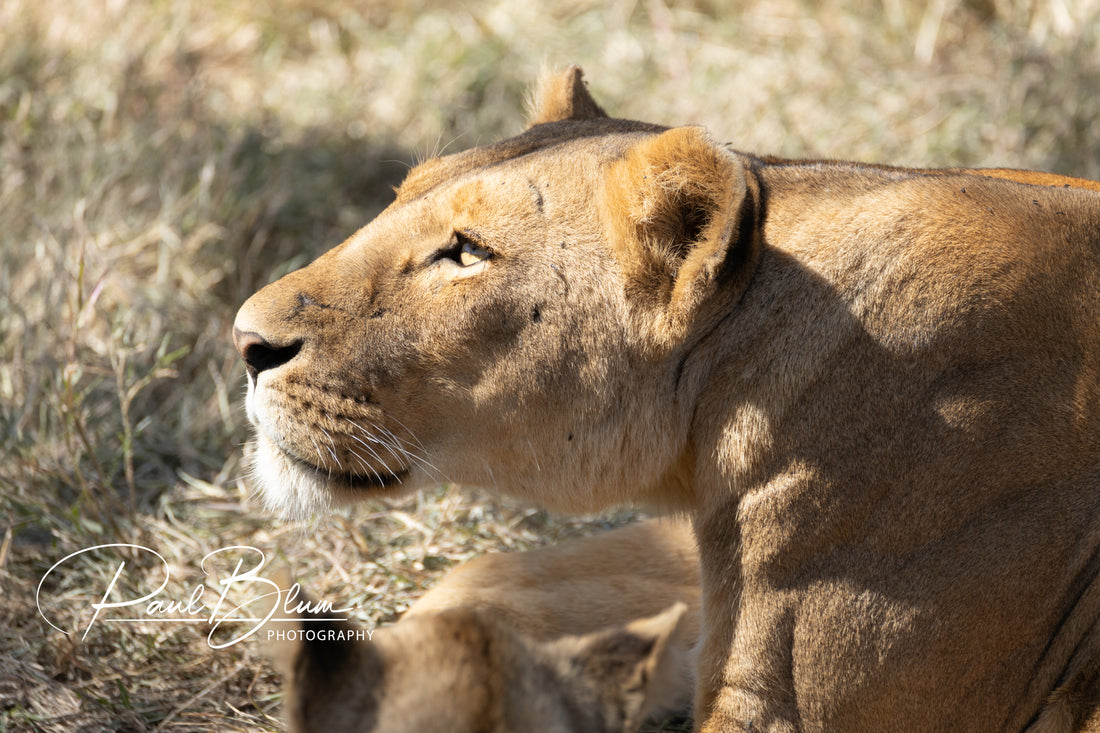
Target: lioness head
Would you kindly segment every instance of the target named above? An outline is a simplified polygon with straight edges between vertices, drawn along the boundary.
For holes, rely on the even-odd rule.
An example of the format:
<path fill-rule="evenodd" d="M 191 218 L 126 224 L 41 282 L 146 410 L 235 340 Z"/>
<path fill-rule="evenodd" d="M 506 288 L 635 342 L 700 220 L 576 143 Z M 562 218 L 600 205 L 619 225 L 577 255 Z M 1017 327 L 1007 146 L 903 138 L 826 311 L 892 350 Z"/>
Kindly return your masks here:
<path fill-rule="evenodd" d="M 333 639 L 354 637 L 356 629 L 346 621 L 312 619 L 283 634 L 282 640 L 269 645 L 267 651 L 286 677 L 285 716 L 292 733 L 363 733 L 416 733 L 427 731 L 510 733 L 514 731 L 626 733 L 640 726 L 650 683 L 668 640 L 686 609 L 682 602 L 657 615 L 584 635 L 534 642 L 489 613 L 462 607 L 423 614 L 373 632 L 370 639 L 352 642 Z"/>
<path fill-rule="evenodd" d="M 741 160 L 696 127 L 670 129 L 607 117 L 588 94 L 576 67 L 542 84 L 530 128 L 515 138 L 422 163 L 410 172 L 390 206 L 361 231 L 305 268 L 263 288 L 237 314 L 233 336 L 249 370 L 248 415 L 257 429 L 256 473 L 270 502 L 288 511 L 306 511 L 339 501 L 412 489 L 444 481 L 501 488 L 553 508 L 584 510 L 627 501 L 661 501 L 691 458 L 684 437 L 693 406 L 688 355 L 743 289 L 757 248 L 748 233 L 756 199 L 746 183 Z M 690 489 L 680 486 L 679 499 L 690 500 Z"/>

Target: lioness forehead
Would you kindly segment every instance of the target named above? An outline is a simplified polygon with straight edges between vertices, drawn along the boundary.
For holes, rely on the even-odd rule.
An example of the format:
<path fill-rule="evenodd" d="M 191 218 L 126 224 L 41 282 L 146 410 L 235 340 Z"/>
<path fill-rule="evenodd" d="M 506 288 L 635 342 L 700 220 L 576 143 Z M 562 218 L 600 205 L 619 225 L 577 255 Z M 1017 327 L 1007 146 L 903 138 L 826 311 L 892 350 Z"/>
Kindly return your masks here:
<path fill-rule="evenodd" d="M 397 191 L 396 204 L 406 203 L 420 197 L 439 185 L 470 173 L 529 156 L 539 156 L 538 162 L 549 162 L 567 155 L 580 154 L 596 155 L 610 160 L 621 156 L 630 145 L 641 137 L 662 132 L 667 128 L 647 123 L 605 118 L 558 122 L 535 125 L 520 135 L 506 140 L 457 153 L 427 160 L 411 170 Z"/>

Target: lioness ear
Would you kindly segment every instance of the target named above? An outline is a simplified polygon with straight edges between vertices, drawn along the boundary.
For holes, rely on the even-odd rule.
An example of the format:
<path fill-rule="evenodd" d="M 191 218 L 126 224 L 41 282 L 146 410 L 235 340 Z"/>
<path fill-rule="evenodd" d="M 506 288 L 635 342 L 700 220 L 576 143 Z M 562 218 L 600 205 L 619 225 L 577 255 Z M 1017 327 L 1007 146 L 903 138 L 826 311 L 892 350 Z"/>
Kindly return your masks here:
<path fill-rule="evenodd" d="M 583 72 L 579 66 L 574 65 L 559 73 L 551 75 L 543 75 L 539 82 L 531 104 L 532 112 L 529 121 L 529 126 L 551 122 L 608 117 L 604 111 L 589 94 L 583 79 Z"/>
<path fill-rule="evenodd" d="M 626 156 L 611 166 L 601 200 L 610 239 L 625 274 L 627 296 L 632 303 L 654 314 L 652 338 L 667 345 L 685 337 L 703 302 L 732 274 L 747 269 L 756 243 L 742 240 L 741 229 L 751 232 L 752 214 L 744 168 L 736 155 L 718 144 L 700 127 L 674 128 L 637 144 Z"/>
<path fill-rule="evenodd" d="M 635 730 L 643 721 L 643 713 L 657 690 L 651 689 L 660 683 L 655 681 L 655 674 L 671 638 L 687 609 L 685 603 L 677 603 L 657 615 L 606 630 L 594 632 L 582 638 L 582 645 L 574 660 L 603 699 L 605 712 L 621 719 L 607 721 L 612 729 Z"/>

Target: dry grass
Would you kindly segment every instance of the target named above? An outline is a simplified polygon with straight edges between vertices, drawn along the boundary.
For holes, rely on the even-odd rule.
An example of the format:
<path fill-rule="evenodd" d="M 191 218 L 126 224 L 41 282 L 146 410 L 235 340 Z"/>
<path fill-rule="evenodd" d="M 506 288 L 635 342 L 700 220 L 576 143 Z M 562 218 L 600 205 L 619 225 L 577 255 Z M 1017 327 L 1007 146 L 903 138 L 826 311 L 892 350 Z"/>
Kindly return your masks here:
<path fill-rule="evenodd" d="M 322 597 L 362 604 L 367 623 L 390 621 L 449 565 L 489 549 L 529 547 L 626 517 L 573 521 L 449 488 L 300 525 L 264 516 L 236 479 L 247 432 L 239 405 L 244 374 L 227 340 L 234 310 L 252 290 L 344 238 L 386 203 L 390 189 L 414 159 L 500 137 L 521 128 L 523 95 L 542 65 L 583 64 L 597 98 L 616 114 L 667 123 L 700 122 L 741 149 L 782 154 L 856 158 L 916 165 L 1004 165 L 1100 178 L 1100 0 L 941 0 L 921 9 L 904 2 L 749 0 L 730 13 L 716 0 L 492 1 L 457 9 L 436 0 L 360 3 L 284 0 L 254 2 L 5 0 L 0 12 L 0 528 L 0 730 L 276 730 L 277 686 L 250 641 L 215 652 L 195 624 L 96 624 L 84 641 L 55 632 L 38 616 L 34 596 L 39 580 L 53 562 L 83 547 L 110 542 L 142 543 L 159 551 L 171 564 L 173 598 L 204 581 L 198 561 L 214 548 L 247 543 L 283 559 Z M 52 575 L 46 590 L 70 599 L 54 620 L 75 625 L 109 581 L 114 566 L 89 561 Z M 135 594 L 156 586 L 159 568 L 133 556 L 121 585 Z"/>

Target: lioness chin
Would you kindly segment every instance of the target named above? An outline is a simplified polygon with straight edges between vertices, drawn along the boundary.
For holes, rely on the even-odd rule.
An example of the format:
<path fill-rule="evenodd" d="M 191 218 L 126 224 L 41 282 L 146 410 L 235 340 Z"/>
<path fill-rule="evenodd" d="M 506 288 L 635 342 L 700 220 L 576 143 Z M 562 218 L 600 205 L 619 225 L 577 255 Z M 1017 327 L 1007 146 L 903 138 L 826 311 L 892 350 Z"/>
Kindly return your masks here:
<path fill-rule="evenodd" d="M 916 170 L 838 162 L 765 159 L 731 150 L 697 127 L 672 128 L 608 118 L 586 91 L 577 68 L 543 82 L 528 130 L 508 140 L 425 162 L 411 171 L 390 208 L 340 246 L 254 295 L 237 315 L 234 336 L 249 369 L 248 412 L 257 429 L 259 479 L 273 504 L 294 511 L 424 486 L 443 479 L 505 490 L 554 509 L 583 511 L 628 501 L 691 512 L 703 562 L 704 628 L 695 708 L 702 731 L 1065 731 L 1084 728 L 1097 701 L 1100 582 L 1100 186 L 1088 181 L 1008 170 Z"/>

